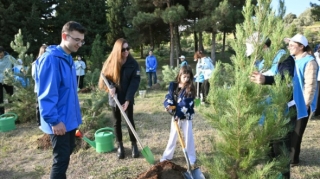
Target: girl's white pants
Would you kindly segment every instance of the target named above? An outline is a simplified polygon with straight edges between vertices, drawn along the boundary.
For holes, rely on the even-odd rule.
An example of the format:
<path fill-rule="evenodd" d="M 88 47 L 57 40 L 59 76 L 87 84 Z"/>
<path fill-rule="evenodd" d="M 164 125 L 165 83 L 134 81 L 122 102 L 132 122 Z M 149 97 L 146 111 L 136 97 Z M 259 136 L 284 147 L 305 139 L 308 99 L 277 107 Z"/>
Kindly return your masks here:
<path fill-rule="evenodd" d="M 194 140 L 193 136 L 192 125 L 192 120 L 179 120 L 179 125 L 182 130 L 184 137 L 185 145 L 186 149 L 190 162 L 191 165 L 194 165 L 196 161 L 196 156 Z M 172 118 L 171 123 L 170 135 L 169 138 L 166 148 L 160 161 L 161 162 L 165 160 L 170 160 L 173 158 L 174 152 L 176 145 L 178 136 L 177 131 L 175 127 L 174 120 L 174 118 Z M 183 152 L 182 149 L 181 152 Z"/>

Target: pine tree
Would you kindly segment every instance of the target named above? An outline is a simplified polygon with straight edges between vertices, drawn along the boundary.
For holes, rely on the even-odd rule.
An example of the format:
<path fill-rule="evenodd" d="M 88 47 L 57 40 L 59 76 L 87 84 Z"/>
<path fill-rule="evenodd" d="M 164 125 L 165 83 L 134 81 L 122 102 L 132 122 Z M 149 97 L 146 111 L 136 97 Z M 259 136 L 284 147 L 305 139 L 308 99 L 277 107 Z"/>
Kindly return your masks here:
<path fill-rule="evenodd" d="M 258 0 L 258 6 L 253 6 L 250 0 L 248 0 L 245 5 L 243 12 L 245 19 L 243 23 L 236 26 L 236 33 L 237 39 L 233 40 L 231 44 L 236 54 L 232 58 L 232 65 L 225 65 L 218 62 L 215 69 L 213 76 L 210 80 L 210 87 L 209 100 L 211 104 L 209 112 L 205 112 L 206 117 L 216 130 L 217 134 L 215 138 L 211 141 L 213 155 L 202 156 L 203 161 L 205 166 L 209 168 L 209 172 L 212 178 L 248 179 L 265 178 L 277 178 L 281 173 L 288 169 L 289 159 L 287 151 L 283 150 L 283 155 L 271 160 L 268 156 L 270 150 L 270 141 L 281 139 L 288 131 L 289 116 L 286 112 L 286 104 L 290 99 L 292 92 L 292 88 L 288 87 L 291 82 L 288 76 L 282 81 L 279 76 L 275 77 L 276 81 L 275 85 L 269 86 L 258 85 L 248 80 L 252 72 L 257 70 L 253 63 L 262 57 L 265 61 L 265 69 L 270 68 L 273 58 L 282 45 L 283 39 L 286 35 L 283 20 L 274 13 L 270 7 L 271 0 Z M 253 42 L 255 50 L 250 57 L 246 57 L 246 41 L 252 37 L 254 33 L 258 34 Z M 263 50 L 264 43 L 268 37 L 273 42 L 269 50 Z M 263 114 L 265 119 L 263 124 L 258 124 Z"/>
<path fill-rule="evenodd" d="M 95 69 L 97 69 L 101 70 L 104 60 L 105 62 L 106 56 L 104 55 L 106 55 L 103 49 L 102 41 L 101 40 L 101 36 L 98 34 L 97 34 L 94 41 L 93 42 L 91 48 L 91 52 L 88 60 L 87 61 L 87 69 L 88 69 L 92 71 Z M 97 82 L 98 84 L 98 81 Z"/>
<path fill-rule="evenodd" d="M 31 76 L 31 64 L 34 58 L 33 55 L 26 54 L 26 53 L 30 46 L 30 44 L 28 41 L 26 45 L 24 45 L 22 32 L 19 28 L 19 33 L 15 35 L 15 39 L 11 43 L 10 45 L 13 50 L 19 54 L 17 58 L 22 59 L 24 66 L 22 74 L 20 76 L 30 84 L 26 87 L 23 87 L 20 82 L 15 80 L 12 70 L 8 70 L 5 74 L 4 81 L 6 84 L 14 86 L 14 93 L 9 99 L 10 103 L 5 104 L 5 107 L 8 108 L 19 116 L 19 121 L 24 122 L 34 120 L 36 115 L 36 96 L 34 92 L 34 83 Z"/>

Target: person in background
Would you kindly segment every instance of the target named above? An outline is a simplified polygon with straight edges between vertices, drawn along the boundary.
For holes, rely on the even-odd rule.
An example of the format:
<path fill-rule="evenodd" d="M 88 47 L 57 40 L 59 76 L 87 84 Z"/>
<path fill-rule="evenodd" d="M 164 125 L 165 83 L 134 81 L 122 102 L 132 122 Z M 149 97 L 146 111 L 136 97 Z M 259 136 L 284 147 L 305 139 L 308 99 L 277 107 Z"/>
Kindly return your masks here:
<path fill-rule="evenodd" d="M 16 59 L 7 53 L 3 47 L 1 45 L 0 47 L 0 104 L 3 104 L 4 100 L 3 92 L 3 88 L 4 88 L 7 94 L 11 96 L 13 95 L 13 86 L 5 84 L 3 80 L 4 80 L 4 74 L 6 70 L 10 70 L 11 71 L 14 64 L 17 64 Z M 4 114 L 5 110 L 3 106 L 1 107 L 0 108 L 0 115 L 3 114 Z"/>
<path fill-rule="evenodd" d="M 312 50 L 308 44 L 308 41 L 306 37 L 300 34 L 298 34 L 293 37 L 289 39 L 289 43 L 288 47 L 290 52 L 290 55 L 294 56 L 295 62 L 295 68 L 293 80 L 293 98 L 295 102 L 296 106 L 297 114 L 297 120 L 295 126 L 293 135 L 291 139 L 290 165 L 293 167 L 299 165 L 300 159 L 300 154 L 301 144 L 304 132 L 306 128 L 308 121 L 312 115 L 315 111 L 316 107 L 317 96 L 316 96 L 318 89 L 317 85 L 318 65 L 313 55 Z"/>
<path fill-rule="evenodd" d="M 146 58 L 145 64 L 146 66 L 146 71 L 148 79 L 148 86 L 151 87 L 152 85 L 157 83 L 157 76 L 156 72 L 157 68 L 157 60 L 155 56 L 154 56 L 152 51 L 150 49 L 149 54 Z M 152 80 L 152 76 L 153 78 L 153 83 Z"/>
<path fill-rule="evenodd" d="M 83 87 L 83 81 L 85 74 L 86 65 L 84 61 L 82 59 L 80 55 L 77 55 L 77 60 L 75 61 L 76 71 L 77 78 L 78 88 L 82 89 Z"/>
<path fill-rule="evenodd" d="M 182 54 L 179 58 L 181 61 L 180 67 L 185 66 L 189 65 L 188 64 L 186 60 L 185 61 L 185 56 L 183 55 Z"/>
<path fill-rule="evenodd" d="M 317 106 L 316 110 L 314 114 L 314 116 L 319 116 L 320 114 L 320 92 L 319 92 L 320 90 L 318 90 Z M 320 45 L 317 45 L 318 48 L 317 49 L 315 53 L 314 54 L 316 61 L 320 68 Z M 317 82 L 318 87 L 319 89 L 320 81 L 320 74 L 318 71 Z"/>
<path fill-rule="evenodd" d="M 99 88 L 105 90 L 109 95 L 109 104 L 112 109 L 112 113 L 114 121 L 114 125 L 116 140 L 118 145 L 117 154 L 118 159 L 125 159 L 125 150 L 124 150 L 122 133 L 121 124 L 121 112 L 119 108 L 116 104 L 113 98 L 115 94 L 120 103 L 134 129 L 135 129 L 135 125 L 133 115 L 134 96 L 138 89 L 140 81 L 140 71 L 139 66 L 137 62 L 132 56 L 129 51 L 130 49 L 128 42 L 124 39 L 120 37 L 115 43 L 112 51 L 107 59 L 104 63 L 101 73 L 105 76 L 111 85 L 111 89 L 108 89 L 104 82 L 102 77 L 100 77 L 99 82 Z M 131 143 L 132 155 L 133 158 L 139 158 L 139 153 L 136 139 L 129 127 L 127 126 Z"/>
<path fill-rule="evenodd" d="M 66 172 L 68 168 L 70 157 L 75 147 L 75 133 L 80 124 L 82 124 L 82 120 L 79 101 L 77 91 L 77 86 L 75 65 L 71 53 L 77 52 L 79 48 L 85 44 L 84 38 L 86 30 L 80 23 L 73 21 L 69 21 L 62 27 L 61 36 L 62 39 L 60 45 L 52 45 L 46 48 L 46 52 L 36 60 L 35 69 L 35 80 L 37 87 L 37 94 L 39 105 L 41 120 L 41 126 L 40 128 L 44 133 L 49 134 L 53 149 L 53 162 L 51 170 L 50 179 L 66 179 Z"/>
<path fill-rule="evenodd" d="M 169 139 L 165 150 L 160 160 L 160 162 L 167 160 L 171 160 L 173 157 L 177 139 L 177 131 L 175 127 L 175 121 L 178 121 L 179 125 L 182 129 L 186 146 L 186 151 L 187 151 L 191 166 L 194 165 L 196 161 L 196 156 L 194 140 L 192 128 L 192 121 L 194 117 L 194 106 L 195 92 L 195 88 L 193 84 L 193 76 L 192 69 L 187 66 L 182 66 L 174 82 L 170 82 L 167 95 L 165 97 L 163 104 L 166 110 L 172 115 Z"/>
<path fill-rule="evenodd" d="M 209 80 L 213 72 L 214 68 L 213 62 L 212 62 L 211 58 L 204 55 L 202 51 L 198 51 L 194 53 L 194 61 L 197 61 L 196 68 L 196 75 L 194 76 L 196 84 L 197 83 L 199 83 L 199 92 L 196 93 L 200 95 L 201 96 L 197 96 L 197 98 L 201 98 L 202 102 L 206 102 L 206 98 L 208 94 L 210 89 L 210 85 Z"/>
<path fill-rule="evenodd" d="M 270 156 L 271 158 L 275 158 L 283 154 L 282 149 L 283 145 L 288 153 L 290 152 L 290 139 L 291 139 L 293 135 L 293 131 L 291 130 L 292 131 L 288 131 L 287 135 L 283 138 L 275 141 L 271 141 L 270 143 L 271 149 Z M 291 78 L 294 75 L 295 63 L 293 56 L 289 55 L 285 60 L 281 62 L 277 65 L 278 70 L 277 68 L 278 73 L 276 75 L 281 75 L 281 78 L 284 79 L 286 74 L 288 74 Z M 275 83 L 275 78 L 274 80 L 275 75 L 270 76 L 264 74 L 257 71 L 255 71 L 250 75 L 250 80 L 255 83 L 263 85 L 271 85 Z M 284 179 L 290 179 L 290 164 L 288 161 L 287 168 L 282 171 L 281 172 Z M 290 116 L 290 121 L 288 124 L 288 128 L 295 126 L 296 116 L 292 116 L 291 118 Z M 295 107 L 291 105 L 290 110 L 291 111 L 295 111 Z M 289 101 L 284 101 L 284 104 L 288 102 Z"/>
<path fill-rule="evenodd" d="M 272 62 L 272 64 L 270 68 L 266 70 L 262 68 L 264 68 L 264 59 L 256 63 L 258 70 L 264 74 L 262 75 L 269 76 L 273 76 L 277 74 L 278 72 L 278 65 L 281 59 L 286 53 L 287 52 L 283 49 L 280 49 L 276 54 Z M 265 43 L 264 50 L 268 50 L 270 48 L 271 44 L 271 40 L 268 38 Z M 263 70 L 265 71 L 262 71 Z"/>
<path fill-rule="evenodd" d="M 13 72 L 15 80 L 21 84 L 23 86 L 21 87 L 27 88 L 25 87 L 29 86 L 29 78 L 26 77 L 26 74 L 28 70 L 28 67 L 23 65 L 23 63 L 22 59 L 18 59 L 17 62 L 17 66 L 16 64 L 13 68 Z"/>
<path fill-rule="evenodd" d="M 47 47 L 47 45 L 46 44 L 42 44 L 39 50 L 38 56 L 37 57 L 32 64 L 31 73 L 33 80 L 35 80 L 35 63 L 37 59 L 39 59 L 42 55 L 43 54 L 44 54 Z M 41 124 L 40 116 L 39 105 L 38 100 L 36 100 L 36 118 L 37 124 L 40 128 Z M 37 86 L 35 83 L 34 88 L 34 92 L 37 93 Z"/>

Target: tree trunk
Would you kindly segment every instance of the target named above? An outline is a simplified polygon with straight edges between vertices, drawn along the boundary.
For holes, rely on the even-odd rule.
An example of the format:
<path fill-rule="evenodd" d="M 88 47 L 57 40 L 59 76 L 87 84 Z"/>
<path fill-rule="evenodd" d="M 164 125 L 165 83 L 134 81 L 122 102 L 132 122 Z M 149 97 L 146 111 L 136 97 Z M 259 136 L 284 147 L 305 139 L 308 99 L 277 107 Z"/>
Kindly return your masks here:
<path fill-rule="evenodd" d="M 213 62 L 214 66 L 216 62 L 216 53 L 215 55 L 216 47 L 216 37 L 217 33 L 214 29 L 214 31 L 212 31 L 212 40 L 211 45 L 212 43 L 211 50 L 211 58 Z"/>
<path fill-rule="evenodd" d="M 180 38 L 179 29 L 177 25 L 175 29 L 176 29 L 177 43 L 178 54 L 177 52 L 178 56 L 180 56 L 182 52 L 180 41 Z"/>
<path fill-rule="evenodd" d="M 196 31 L 194 31 L 194 48 L 195 52 L 198 51 L 198 36 Z"/>
<path fill-rule="evenodd" d="M 198 38 L 197 33 L 194 29 L 193 33 L 194 35 L 194 48 L 195 52 L 198 51 Z M 196 23 L 196 19 L 194 19 L 194 27 Z"/>
<path fill-rule="evenodd" d="M 149 25 L 149 32 L 150 44 L 152 49 L 150 50 L 154 50 L 154 38 L 153 38 L 151 25 Z"/>
<path fill-rule="evenodd" d="M 225 51 L 225 44 L 226 36 L 226 32 L 223 32 L 223 39 L 222 52 L 222 58 L 224 58 L 224 57 L 225 53 L 224 55 Z"/>
<path fill-rule="evenodd" d="M 143 60 L 144 57 L 143 48 L 143 44 L 141 44 L 140 47 L 140 55 Z"/>
<path fill-rule="evenodd" d="M 174 55 L 173 57 L 174 53 L 174 37 L 173 33 L 174 29 L 172 28 L 174 28 L 172 23 L 168 24 L 170 25 L 170 66 L 173 67 L 174 65 Z"/>
<path fill-rule="evenodd" d="M 202 39 L 203 35 L 202 37 L 202 32 L 199 32 L 199 48 L 198 46 L 199 50 L 200 51 L 204 52 L 203 41 L 203 37 Z"/>

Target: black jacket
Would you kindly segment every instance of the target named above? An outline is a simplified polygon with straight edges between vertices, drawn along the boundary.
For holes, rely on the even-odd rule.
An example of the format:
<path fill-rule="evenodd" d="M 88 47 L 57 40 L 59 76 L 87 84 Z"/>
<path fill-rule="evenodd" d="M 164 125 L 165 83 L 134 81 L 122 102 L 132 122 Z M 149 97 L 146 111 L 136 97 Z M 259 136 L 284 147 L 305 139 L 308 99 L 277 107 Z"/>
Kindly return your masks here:
<path fill-rule="evenodd" d="M 129 105 L 130 104 L 134 104 L 134 98 L 135 94 L 138 89 L 140 81 L 140 70 L 139 66 L 137 62 L 133 57 L 129 55 L 126 62 L 122 65 L 120 72 L 120 86 L 116 85 L 108 79 L 112 86 L 116 86 L 116 89 L 117 97 L 121 105 L 122 104 L 126 102 L 124 101 L 130 101 Z"/>
<path fill-rule="evenodd" d="M 291 78 L 292 76 L 293 78 L 294 73 L 295 63 L 294 59 L 290 54 L 289 57 L 282 62 L 281 61 L 278 65 L 278 71 L 281 76 L 282 80 L 287 72 Z M 274 83 L 275 82 L 274 80 L 274 76 L 265 76 L 265 83 L 263 84 L 269 84 L 269 85 Z"/>

